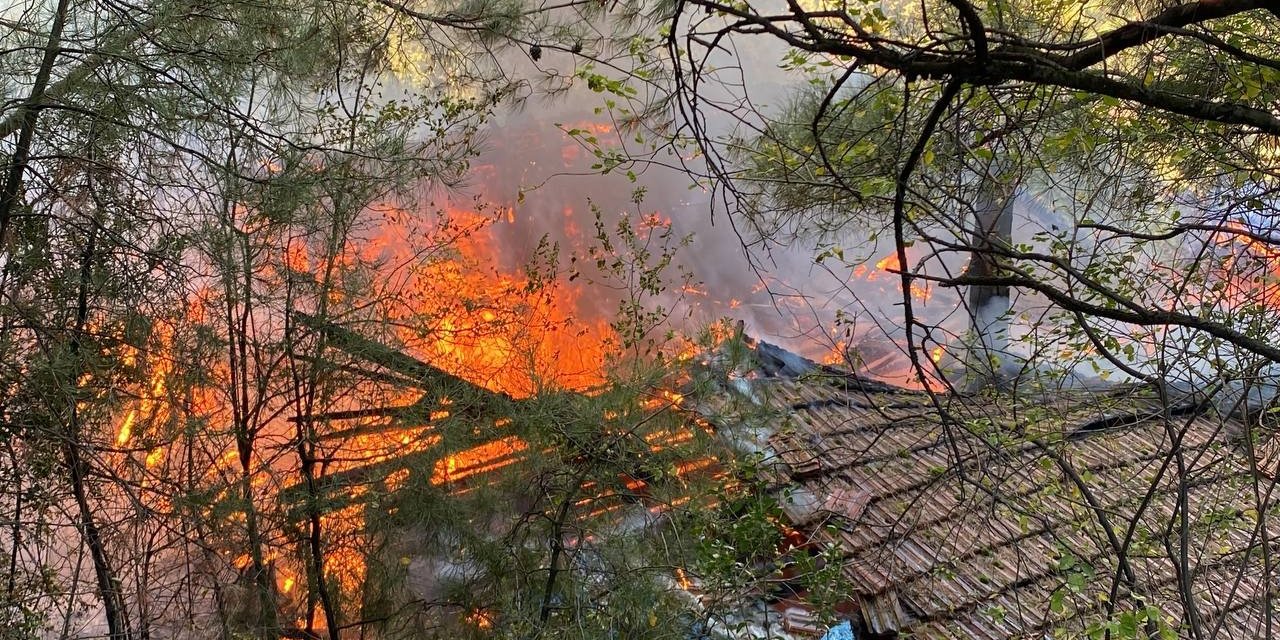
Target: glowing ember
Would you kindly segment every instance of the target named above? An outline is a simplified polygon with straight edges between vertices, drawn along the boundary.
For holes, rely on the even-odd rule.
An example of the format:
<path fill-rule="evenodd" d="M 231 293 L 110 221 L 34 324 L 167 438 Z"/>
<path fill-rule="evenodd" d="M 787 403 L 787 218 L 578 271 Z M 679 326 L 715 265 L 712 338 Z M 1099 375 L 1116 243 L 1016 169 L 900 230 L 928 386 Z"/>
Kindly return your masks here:
<path fill-rule="evenodd" d="M 385 481 L 385 486 L 388 491 L 394 491 L 404 486 L 405 483 L 409 477 L 410 473 L 409 469 L 399 469 L 388 475 Z"/>
<path fill-rule="evenodd" d="M 485 443 L 469 449 L 450 455 L 436 463 L 431 480 L 433 485 L 456 481 L 478 474 L 502 468 L 518 460 L 516 454 L 527 449 L 527 444 L 518 437 L 511 436 L 506 438 Z"/>
<path fill-rule="evenodd" d="M 930 359 L 936 364 L 940 362 L 944 354 L 943 347 L 939 346 L 934 349 L 930 352 Z"/>
<path fill-rule="evenodd" d="M 641 402 L 640 406 L 645 409 L 650 410 L 677 407 L 684 401 L 684 395 L 667 390 L 663 390 L 658 393 L 657 397 L 647 399 Z"/>
<path fill-rule="evenodd" d="M 492 628 L 493 624 L 493 620 L 492 615 L 480 610 L 478 610 L 471 613 L 466 616 L 466 622 L 474 626 L 479 629 L 486 630 Z"/>
<path fill-rule="evenodd" d="M 680 463 L 676 465 L 676 475 L 683 477 L 697 471 L 709 468 L 718 462 L 716 458 L 712 457 L 708 457 Z"/>
<path fill-rule="evenodd" d="M 692 432 L 685 430 L 677 431 L 673 432 L 664 430 L 658 430 L 646 435 L 644 439 L 650 446 L 650 450 L 654 452 L 658 452 L 670 447 L 692 440 L 695 436 Z"/>

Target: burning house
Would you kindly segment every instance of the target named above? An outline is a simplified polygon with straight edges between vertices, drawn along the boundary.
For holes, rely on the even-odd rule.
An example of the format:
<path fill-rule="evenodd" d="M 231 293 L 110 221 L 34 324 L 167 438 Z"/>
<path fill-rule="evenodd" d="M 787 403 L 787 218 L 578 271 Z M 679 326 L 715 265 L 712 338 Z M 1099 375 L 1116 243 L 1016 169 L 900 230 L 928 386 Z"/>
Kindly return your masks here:
<path fill-rule="evenodd" d="M 344 551 L 358 569 L 355 583 L 367 610 L 371 603 L 395 608 L 391 635 L 414 628 L 427 629 L 430 637 L 486 637 L 490 630 L 523 619 L 543 623 L 562 610 L 583 611 L 605 606 L 622 591 L 641 593 L 650 601 L 669 600 L 679 609 L 687 598 L 685 575 L 668 565 L 621 572 L 618 566 L 642 557 L 676 510 L 708 504 L 712 491 L 736 484 L 722 466 L 707 423 L 678 408 L 685 400 L 679 392 L 658 390 L 617 403 L 605 387 L 525 396 L 487 388 L 445 371 L 405 350 L 310 316 L 298 314 L 300 323 L 325 336 L 333 357 L 366 378 L 405 389 L 409 401 L 391 406 L 293 416 L 292 420 L 322 424 L 329 460 L 342 461 L 310 486 L 298 482 L 280 493 L 299 519 L 310 505 L 321 504 L 328 532 L 352 529 L 366 542 Z M 642 616 L 633 621 L 610 620 L 609 625 L 656 625 Z M 377 592 L 375 574 L 390 578 L 387 591 Z"/>
<path fill-rule="evenodd" d="M 1205 397 L 1139 385 L 1002 397 L 903 389 L 812 361 L 740 335 L 696 361 L 688 387 L 651 403 L 652 414 L 691 416 L 674 424 L 706 433 L 654 428 L 637 439 L 676 473 L 737 486 L 715 458 L 690 459 L 682 443 L 706 436 L 760 459 L 761 484 L 780 506 L 783 545 L 773 577 L 741 593 L 739 626 L 705 626 L 713 636 L 819 637 L 841 622 L 857 638 L 985 638 L 1082 636 L 1111 633 L 1112 637 L 1253 637 L 1263 633 L 1272 620 L 1274 542 L 1268 537 L 1275 515 L 1270 447 L 1257 446 L 1242 416 L 1225 414 Z M 431 485 L 463 497 L 505 471 L 522 478 L 540 477 L 539 459 L 569 454 L 531 446 L 505 425 L 512 398 L 472 386 L 387 347 L 336 327 L 327 327 L 334 346 L 379 368 L 418 380 L 463 401 L 425 394 L 413 407 L 399 410 L 404 421 L 444 426 L 438 413 L 447 409 L 474 427 L 475 443 L 453 452 L 423 450 L 395 456 L 328 478 L 329 486 L 351 488 L 359 478 L 405 477 L 415 455 L 430 458 Z M 571 509 L 592 521 L 558 530 L 559 549 L 582 560 L 599 532 L 672 526 L 661 514 L 679 503 L 680 482 L 668 487 L 637 457 L 630 475 L 609 466 L 601 477 L 576 478 Z M 403 550 L 428 547 L 421 527 L 393 551 L 406 554 L 407 587 L 419 601 L 443 596 L 451 583 L 465 584 L 483 569 L 471 560 Z M 785 557 L 799 553 L 838 559 L 836 620 L 821 617 L 789 574 Z M 509 517 L 486 520 L 493 538 L 512 536 L 519 512 L 531 513 L 540 496 L 528 491 L 514 497 Z M 702 596 L 695 562 L 670 575 L 670 591 L 695 604 Z M 482 633 L 502 620 L 503 612 L 478 606 L 450 614 L 472 632 Z M 607 435 L 612 415 L 592 427 Z"/>
<path fill-rule="evenodd" d="M 506 269 L 474 269 L 511 243 L 465 211 L 453 211 L 459 226 L 448 259 L 418 260 L 406 247 L 415 227 L 380 234 L 365 248 L 394 264 L 407 264 L 406 303 L 391 308 L 376 341 L 359 333 L 359 322 L 339 326 L 296 314 L 297 323 L 331 353 L 316 361 L 344 392 L 328 407 L 269 424 L 266 441 L 235 476 L 236 450 L 217 441 L 213 485 L 220 501 L 241 485 L 269 507 L 271 531 L 261 560 L 228 543 L 207 572 L 219 579 L 267 566 L 265 583 L 294 629 L 313 633 L 329 625 L 314 586 L 328 581 L 349 605 L 333 621 L 354 628 L 392 608 L 409 623 L 444 624 L 438 634 L 486 635 L 516 606 L 532 621 L 574 607 L 589 609 L 591 596 L 619 586 L 597 541 L 609 534 L 671 530 L 669 514 L 697 499 L 706 508 L 741 481 L 719 457 L 732 449 L 758 460 L 764 489 L 780 510 L 775 558 L 747 559 L 760 584 L 744 585 L 732 602 L 705 603 L 695 560 L 648 573 L 643 581 L 663 588 L 643 595 L 694 603 L 710 619 L 736 607 L 738 618 L 700 627 L 713 636 L 819 637 L 841 616 L 858 637 L 1014 637 L 1126 632 L 1256 636 L 1270 621 L 1271 456 L 1253 450 L 1258 426 L 1185 392 L 1129 385 L 1008 396 L 903 388 L 914 380 L 901 342 L 875 331 L 847 335 L 823 365 L 739 335 L 714 352 L 682 358 L 695 371 L 687 388 L 667 385 L 627 412 L 600 402 L 607 330 L 583 321 L 578 289 L 556 298 Z M 154 403 L 141 402 L 119 419 L 115 444 L 136 448 L 137 468 L 161 470 L 178 458 L 141 428 Z M 836 565 L 838 604 L 819 613 L 790 564 L 799 555 Z M 884 299 L 898 299 L 897 254 L 889 254 L 852 275 Z M 499 570 L 542 601 L 504 602 L 486 577 Z M 918 345 L 942 375 L 959 341 Z M 914 282 L 908 293 L 920 306 L 955 293 Z M 302 477 L 292 457 L 300 442 L 313 448 L 314 478 Z M 285 254 L 287 269 L 303 274 L 312 269 L 305 250 Z M 588 588 L 573 594 L 553 584 L 574 571 Z M 546 206 L 543 218 L 570 220 L 571 209 Z M 525 222 L 507 208 L 499 228 Z M 398 580 L 398 590 L 377 591 L 382 576 Z M 164 370 L 151 383 L 153 397 L 165 390 Z M 712 310 L 750 311 L 735 299 Z M 411 215 L 388 206 L 389 225 Z M 641 232 L 670 229 L 660 219 Z M 520 420 L 530 409 L 541 426 Z"/>

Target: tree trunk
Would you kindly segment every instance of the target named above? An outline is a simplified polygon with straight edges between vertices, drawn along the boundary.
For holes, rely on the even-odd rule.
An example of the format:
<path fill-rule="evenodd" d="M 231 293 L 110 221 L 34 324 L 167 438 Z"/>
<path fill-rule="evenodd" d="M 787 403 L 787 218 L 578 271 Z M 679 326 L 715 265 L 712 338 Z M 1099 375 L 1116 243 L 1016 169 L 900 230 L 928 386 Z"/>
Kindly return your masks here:
<path fill-rule="evenodd" d="M 66 467 L 79 518 L 78 527 L 85 542 L 89 548 L 110 640 L 125 640 L 131 636 L 119 580 L 115 574 L 89 500 L 87 483 L 90 472 L 89 464 L 83 455 L 82 427 L 78 409 L 81 392 L 78 382 L 82 376 L 76 375 L 77 383 L 70 400 L 63 453 Z M 89 304 L 88 300 L 97 227 L 90 230 L 82 256 L 77 301 L 77 312 L 73 335 L 69 346 L 76 368 L 80 368 L 81 337 L 88 323 Z"/>
<path fill-rule="evenodd" d="M 968 360 L 966 364 L 966 379 L 970 389 L 1002 384 L 1004 376 L 1001 371 L 1009 366 L 1009 332 L 1010 290 L 1008 286 L 970 285 L 967 302 L 971 321 Z M 974 210 L 974 226 L 971 240 L 973 251 L 966 275 L 972 277 L 987 277 L 997 275 L 999 270 L 997 258 L 992 251 L 1011 245 L 1014 202 L 1016 198 L 1016 188 L 1004 184 L 996 177 L 988 174 L 983 180 Z"/>
<path fill-rule="evenodd" d="M 14 209 L 21 194 L 24 174 L 29 158 L 39 112 L 45 97 L 45 91 L 50 79 L 53 67 L 61 50 L 61 40 L 70 1 L 60 0 L 56 7 L 48 40 L 45 47 L 43 58 L 28 98 L 19 111 L 19 136 L 8 164 L 3 187 L 0 191 L 0 242 L 6 243 Z"/>

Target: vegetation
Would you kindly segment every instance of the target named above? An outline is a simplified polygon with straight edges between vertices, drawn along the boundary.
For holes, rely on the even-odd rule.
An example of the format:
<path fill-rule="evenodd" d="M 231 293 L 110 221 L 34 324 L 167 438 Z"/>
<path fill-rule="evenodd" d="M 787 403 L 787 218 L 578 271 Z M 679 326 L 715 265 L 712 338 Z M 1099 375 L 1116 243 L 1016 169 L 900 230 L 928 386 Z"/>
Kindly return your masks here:
<path fill-rule="evenodd" d="M 519 270 L 493 268 L 495 204 L 437 205 L 467 180 L 489 120 L 504 107 L 592 94 L 630 143 L 607 144 L 590 128 L 564 127 L 595 155 L 594 170 L 639 182 L 643 166 L 669 163 L 692 175 L 730 215 L 753 259 L 776 247 L 801 248 L 845 284 L 854 303 L 830 319 L 846 367 L 864 368 L 868 298 L 858 284 L 885 241 L 892 249 L 875 267 L 894 274 L 895 343 L 911 383 L 930 394 L 937 420 L 1000 453 L 1040 446 L 1070 480 L 1069 493 L 1090 506 L 1109 486 L 1065 459 L 1052 405 L 1016 408 L 1025 425 L 955 416 L 947 403 L 959 393 L 985 393 L 994 407 L 1035 391 L 1124 380 L 1152 384 L 1172 441 L 1181 442 L 1195 416 L 1242 415 L 1248 432 L 1220 434 L 1223 443 L 1261 460 L 1273 437 L 1280 289 L 1275 222 L 1280 201 L 1280 10 L 1257 0 L 1113 3 L 1050 1 L 653 2 L 365 1 L 28 0 L 0 12 L 0 437 L 0 576 L 0 638 L 698 637 L 756 632 L 749 611 L 760 595 L 803 591 L 821 613 L 834 616 L 847 591 L 836 547 L 797 551 L 767 456 L 754 456 L 687 408 L 686 395 L 732 396 L 754 365 L 743 329 L 714 325 L 699 342 L 680 338 L 681 293 L 695 283 L 677 257 L 692 244 L 660 216 L 644 215 L 642 187 L 624 216 L 598 208 L 585 246 L 561 247 L 547 236 Z M 1154 462 L 1178 489 L 1162 540 L 1146 528 L 1146 502 L 1124 523 L 1086 509 L 1110 535 L 1117 567 L 1162 554 L 1191 585 L 1193 526 L 1211 528 L 1239 516 L 1189 499 L 1199 473 L 1176 446 Z M 1105 605 L 1109 618 L 1082 634 L 1210 636 L 1188 595 L 1174 626 L 1158 608 Z M 619 305 L 610 319 L 586 323 L 566 292 L 578 280 Z M 1064 551 L 1059 568 L 1073 595 L 1084 581 L 1133 582 L 1121 569 L 1103 577 Z M 1267 556 L 1271 481 L 1255 473 L 1257 551 Z M 930 477 L 948 479 L 971 462 L 957 449 Z M 734 423 L 781 418 L 730 408 Z"/>
<path fill-rule="evenodd" d="M 866 259 L 850 244 L 867 235 L 891 239 L 896 260 L 907 350 L 920 377 L 941 373 L 922 353 L 955 342 L 956 323 L 938 325 L 911 287 L 969 287 L 968 316 L 982 318 L 981 303 L 1012 291 L 1023 299 L 1010 315 L 1005 305 L 989 316 L 1018 315 L 1026 343 L 1017 358 L 997 347 L 994 356 L 1036 369 L 1061 355 L 1088 353 L 1099 368 L 1145 378 L 1206 380 L 1184 371 L 1169 371 L 1174 360 L 1194 370 L 1180 354 L 1225 350 L 1214 362 L 1237 381 L 1279 356 L 1268 343 L 1273 276 L 1266 265 L 1275 210 L 1276 84 L 1275 14 L 1258 2 L 1131 3 L 1121 8 L 1107 3 L 968 2 L 791 4 L 771 8 L 698 0 L 681 5 L 664 27 L 680 123 L 708 159 L 706 176 L 765 243 L 818 238 L 823 262 L 851 270 Z M 781 45 L 780 64 L 807 81 L 778 107 L 758 109 L 750 98 L 759 89 L 727 51 Z M 727 114 L 737 125 L 722 136 L 706 126 L 713 115 Z M 1010 239 L 1009 216 L 1017 215 L 1018 232 Z"/>
<path fill-rule="evenodd" d="M 1073 419 L 1056 413 L 1044 390 L 1141 380 L 1157 389 L 1170 442 L 1181 443 L 1196 415 L 1241 415 L 1248 427 L 1221 430 L 1218 445 L 1249 453 L 1273 437 L 1277 330 L 1275 247 L 1280 42 L 1276 8 L 1266 3 L 1221 1 L 1103 3 L 998 1 L 749 3 L 692 0 L 676 5 L 661 31 L 675 125 L 706 160 L 703 179 L 759 246 L 811 246 L 817 262 L 851 284 L 841 352 L 851 368 L 865 364 L 856 343 L 876 316 L 868 311 L 859 274 L 868 267 L 867 238 L 891 245 L 882 266 L 896 274 L 895 337 L 917 383 L 930 391 L 953 450 L 938 474 L 1006 502 L 1013 477 L 966 477 L 965 464 L 981 457 L 956 442 L 979 436 L 998 457 L 1036 446 L 1061 457 L 1061 444 L 1045 444 L 1034 431 Z M 1087 629 L 1052 629 L 1063 637 L 1212 637 L 1220 629 L 1198 615 L 1193 583 L 1210 565 L 1194 543 L 1193 523 L 1208 521 L 1213 508 L 1188 497 L 1203 478 L 1190 469 L 1196 456 L 1160 447 L 1150 491 L 1168 481 L 1179 499 L 1151 533 L 1164 549 L 1139 551 L 1132 537 L 1147 528 L 1147 501 L 1130 517 L 1097 509 L 1116 489 L 1114 481 L 1074 473 L 1067 489 L 1097 511 L 1078 523 L 1082 530 L 1116 532 L 1105 546 L 1118 563 L 1114 575 L 1074 575 L 1070 580 L 1112 584 L 1105 609 L 1110 617 Z M 1171 627 L 1156 629 L 1162 613 L 1115 603 L 1117 588 L 1134 580 L 1124 564 L 1155 561 L 1180 584 Z M 960 414 L 945 391 L 985 392 L 994 418 L 1016 409 L 1017 395 L 1047 398 L 1050 406 L 994 433 Z M 1251 478 L 1257 513 L 1275 513 L 1266 474 Z M 760 61 L 772 57 L 794 82 L 781 97 Z M 1249 549 L 1268 557 L 1267 526 L 1262 524 Z M 1190 416 L 1172 417 L 1190 394 L 1195 399 Z M 966 297 L 929 295 L 961 288 Z"/>

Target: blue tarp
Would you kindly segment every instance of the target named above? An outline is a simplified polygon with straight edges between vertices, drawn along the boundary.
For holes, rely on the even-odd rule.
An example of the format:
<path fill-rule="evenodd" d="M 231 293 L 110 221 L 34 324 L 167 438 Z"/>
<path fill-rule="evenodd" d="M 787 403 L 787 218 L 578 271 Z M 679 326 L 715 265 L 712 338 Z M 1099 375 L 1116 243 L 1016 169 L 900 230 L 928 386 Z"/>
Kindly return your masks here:
<path fill-rule="evenodd" d="M 855 636 L 850 622 L 846 620 L 835 626 L 830 628 L 822 638 L 822 640 L 855 640 Z"/>

